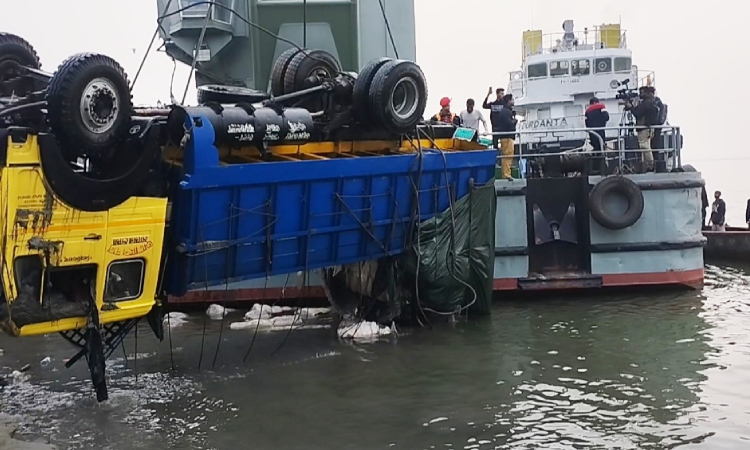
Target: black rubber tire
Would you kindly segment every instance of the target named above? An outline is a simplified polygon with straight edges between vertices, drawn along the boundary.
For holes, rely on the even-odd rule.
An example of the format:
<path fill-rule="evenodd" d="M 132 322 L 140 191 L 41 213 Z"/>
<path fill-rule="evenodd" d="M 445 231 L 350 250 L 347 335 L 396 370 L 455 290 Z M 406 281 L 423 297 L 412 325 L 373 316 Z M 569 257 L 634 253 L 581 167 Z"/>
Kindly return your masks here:
<path fill-rule="evenodd" d="M 369 93 L 372 82 L 376 74 L 381 67 L 388 62 L 394 60 L 391 58 L 383 57 L 372 61 L 367 64 L 358 75 L 353 89 L 352 102 L 355 115 L 361 124 L 368 125 L 371 120 L 371 109 L 369 101 Z"/>
<path fill-rule="evenodd" d="M 613 230 L 620 230 L 631 226 L 637 222 L 642 216 L 644 208 L 644 198 L 641 190 L 636 183 L 629 179 L 621 176 L 611 176 L 603 179 L 593 187 L 589 196 L 589 208 L 592 218 L 598 223 L 605 228 Z M 615 216 L 607 212 L 604 206 L 607 196 L 613 192 L 618 192 L 623 195 L 628 199 L 629 205 L 627 211 L 622 216 Z"/>
<path fill-rule="evenodd" d="M 47 94 L 47 120 L 50 128 L 62 146 L 65 153 L 69 155 L 95 155 L 110 150 L 127 136 L 133 111 L 132 98 L 127 77 L 122 67 L 112 58 L 98 54 L 84 53 L 70 57 L 62 63 L 51 79 Z M 87 84 L 97 78 L 103 78 L 109 81 L 115 89 L 120 104 L 118 109 L 114 111 L 111 128 L 101 133 L 95 133 L 86 128 L 80 108 L 80 102 Z"/>
<path fill-rule="evenodd" d="M 312 87 L 305 82 L 314 72 L 320 71 L 326 74 L 324 78 L 331 78 L 335 77 L 337 73 L 341 72 L 341 66 L 334 56 L 327 52 L 322 50 L 306 50 L 296 54 L 290 61 L 285 73 L 284 82 L 284 91 L 286 94 Z"/>
<path fill-rule="evenodd" d="M 27 41 L 20 37 L 9 33 L 0 33 L 0 96 L 24 96 L 33 90 L 34 82 L 31 80 L 25 80 L 14 84 L 13 87 L 2 85 L 8 81 L 19 76 L 18 65 L 37 69 L 41 68 L 41 62 L 35 50 Z"/>
<path fill-rule="evenodd" d="M 270 76 L 271 87 L 271 91 L 274 96 L 280 96 L 285 94 L 284 85 L 285 75 L 290 62 L 294 56 L 302 50 L 296 48 L 292 48 L 283 52 L 275 62 L 272 68 Z"/>
<path fill-rule="evenodd" d="M 258 103 L 270 98 L 270 94 L 261 91 L 238 86 L 230 86 L 224 85 L 210 84 L 197 87 L 197 99 L 199 104 L 203 104 L 209 102 L 214 102 L 222 104 L 253 103 Z"/>
<path fill-rule="evenodd" d="M 402 60 L 394 60 L 383 65 L 377 72 L 371 83 L 369 98 L 372 116 L 375 121 L 390 131 L 396 133 L 403 133 L 412 131 L 422 119 L 427 104 L 427 85 L 425 76 L 420 67 L 414 62 Z M 397 83 L 405 78 L 411 78 L 417 85 L 417 104 L 415 110 L 406 117 L 399 117 L 394 113 L 392 98 Z"/>

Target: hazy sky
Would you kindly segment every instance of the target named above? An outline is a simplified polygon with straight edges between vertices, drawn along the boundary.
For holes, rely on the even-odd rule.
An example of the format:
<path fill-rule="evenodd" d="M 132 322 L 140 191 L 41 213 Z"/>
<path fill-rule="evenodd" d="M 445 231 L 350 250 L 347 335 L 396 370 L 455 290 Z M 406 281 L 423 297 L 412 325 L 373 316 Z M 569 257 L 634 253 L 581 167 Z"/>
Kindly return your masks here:
<path fill-rule="evenodd" d="M 727 198 L 730 223 L 744 222 L 745 200 L 750 197 L 750 149 L 743 132 L 750 127 L 748 109 L 744 104 L 750 97 L 747 18 L 750 14 L 750 3 L 738 0 L 691 1 L 679 0 L 597 0 L 521 0 L 512 2 L 499 0 L 416 0 L 418 62 L 427 75 L 430 94 L 429 110 L 437 108 L 437 100 L 443 96 L 451 96 L 458 107 L 469 96 L 481 101 L 489 85 L 507 87 L 507 73 L 520 65 L 522 32 L 527 29 L 542 29 L 547 33 L 560 31 L 563 20 L 574 19 L 577 29 L 621 20 L 629 46 L 634 52 L 634 63 L 644 70 L 655 70 L 659 95 L 669 106 L 670 122 L 680 125 L 685 136 L 684 162 L 692 162 L 704 174 L 710 190 L 721 189 Z M 155 27 L 156 0 L 6 0 L 0 18 L 0 30 L 21 35 L 32 43 L 41 57 L 44 69 L 51 71 L 66 57 L 76 52 L 91 51 L 108 54 L 120 62 L 132 78 Z M 168 100 L 172 61 L 162 53 L 151 56 L 134 92 L 136 102 L 144 104 Z M 178 65 L 174 94 L 180 99 L 185 85 L 188 67 Z M 192 86 L 187 99 L 195 100 Z"/>

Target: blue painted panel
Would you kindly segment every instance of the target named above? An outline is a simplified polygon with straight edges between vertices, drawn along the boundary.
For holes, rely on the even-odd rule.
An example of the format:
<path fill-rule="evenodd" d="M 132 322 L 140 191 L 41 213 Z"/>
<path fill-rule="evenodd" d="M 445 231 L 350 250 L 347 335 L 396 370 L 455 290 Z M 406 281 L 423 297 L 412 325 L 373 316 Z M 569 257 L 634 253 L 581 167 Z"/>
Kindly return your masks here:
<path fill-rule="evenodd" d="M 196 127 L 185 151 L 184 172 L 173 176 L 173 203 L 168 237 L 170 245 L 167 290 L 171 295 L 182 295 L 187 291 L 221 284 L 373 259 L 404 252 L 411 223 L 416 219 L 415 184 L 418 188 L 419 220 L 425 220 L 449 208 L 449 193 L 455 200 L 468 194 L 472 182 L 481 186 L 494 178 L 496 150 L 454 152 L 424 152 L 421 158 L 417 155 L 401 155 L 286 162 L 218 165 L 217 149 L 210 144 L 213 132 L 204 119 L 204 128 Z"/>

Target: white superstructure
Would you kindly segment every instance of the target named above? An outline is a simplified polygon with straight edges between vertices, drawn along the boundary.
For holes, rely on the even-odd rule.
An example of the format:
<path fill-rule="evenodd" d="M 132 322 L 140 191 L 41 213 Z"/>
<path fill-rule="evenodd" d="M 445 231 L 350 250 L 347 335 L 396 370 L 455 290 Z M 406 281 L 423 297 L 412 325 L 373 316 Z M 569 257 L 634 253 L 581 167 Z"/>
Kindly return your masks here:
<path fill-rule="evenodd" d="M 627 48 L 625 31 L 617 24 L 603 25 L 575 32 L 571 19 L 563 23 L 564 33 L 544 34 L 539 30 L 523 32 L 523 62 L 521 70 L 511 72 L 507 93 L 513 94 L 519 118 L 518 131 L 540 131 L 533 134 L 521 133 L 518 143 L 525 144 L 559 142 L 565 147 L 579 147 L 587 138 L 587 132 L 565 132 L 566 129 L 579 129 L 585 127 L 585 112 L 591 98 L 595 96 L 605 104 L 610 116 L 609 126 L 618 126 L 623 119 L 622 107 L 616 98 L 617 91 L 623 88 L 618 83 L 629 79 L 629 87 L 635 89 L 644 84 L 654 85 L 654 73 L 641 71 L 633 64 L 631 51 Z M 607 131 L 607 138 L 617 137 L 617 130 Z"/>

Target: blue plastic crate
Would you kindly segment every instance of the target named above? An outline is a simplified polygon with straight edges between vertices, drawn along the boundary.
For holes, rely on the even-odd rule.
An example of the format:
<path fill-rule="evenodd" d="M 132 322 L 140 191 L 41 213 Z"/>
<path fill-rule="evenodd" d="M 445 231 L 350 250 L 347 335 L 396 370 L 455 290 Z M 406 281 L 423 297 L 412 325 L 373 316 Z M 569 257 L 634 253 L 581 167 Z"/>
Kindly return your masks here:
<path fill-rule="evenodd" d="M 420 220 L 428 219 L 449 207 L 449 187 L 455 200 L 467 194 L 472 184 L 481 185 L 493 179 L 496 154 L 494 150 L 447 152 L 424 151 L 420 162 L 416 154 L 286 162 L 267 162 L 221 166 L 211 136 L 202 136 L 201 130 L 197 130 L 185 150 L 184 170 L 174 191 L 168 240 L 170 248 L 167 291 L 173 295 L 183 295 L 186 291 L 214 285 L 374 259 L 403 252 L 415 217 L 413 182 L 419 187 Z"/>

